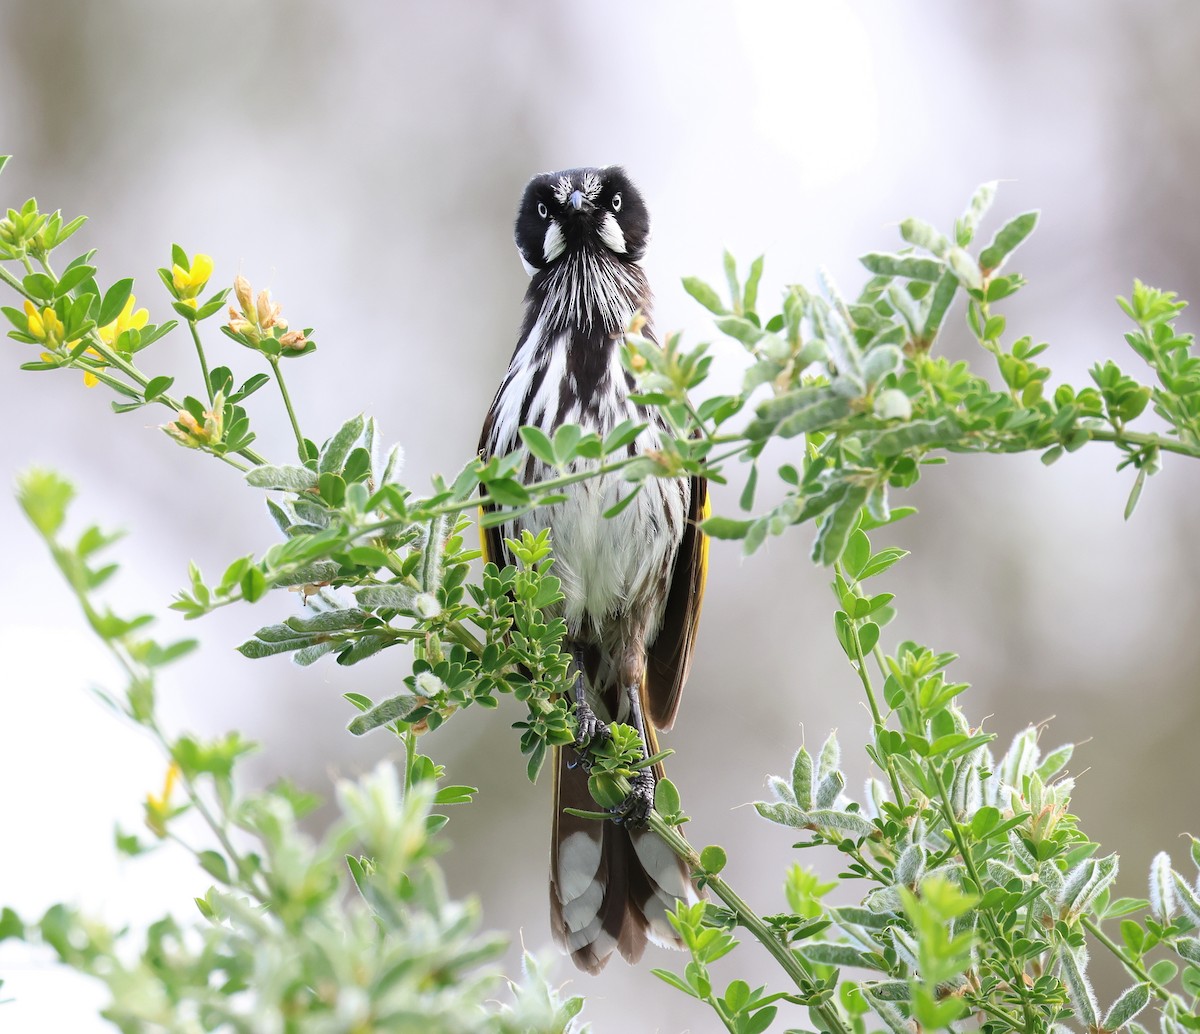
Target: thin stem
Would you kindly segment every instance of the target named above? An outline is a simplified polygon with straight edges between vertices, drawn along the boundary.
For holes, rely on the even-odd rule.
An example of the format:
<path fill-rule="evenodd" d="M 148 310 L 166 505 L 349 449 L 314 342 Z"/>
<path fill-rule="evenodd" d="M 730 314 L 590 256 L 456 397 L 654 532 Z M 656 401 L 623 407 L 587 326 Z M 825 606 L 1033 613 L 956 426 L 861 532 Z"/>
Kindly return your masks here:
<path fill-rule="evenodd" d="M 28 300 L 36 304 L 39 300 L 29 293 L 24 287 L 22 282 L 15 277 L 2 265 L 0 265 L 0 278 L 13 289 Z"/>
<path fill-rule="evenodd" d="M 937 787 L 943 814 L 968 874 L 978 892 L 982 893 L 983 883 L 955 816 L 940 766 L 935 761 L 928 766 Z M 1020 996 L 1026 1031 L 1034 1029 L 1034 1018 L 1024 984 L 1024 969 L 1011 954 L 1005 954 L 1005 958 L 1011 967 L 1012 985 Z M 999 946 L 1007 946 L 1009 942 L 1004 936 L 991 913 L 983 910 L 982 916 L 990 931 L 990 943 Z"/>
<path fill-rule="evenodd" d="M 298 455 L 303 462 L 307 457 L 305 439 L 300 429 L 280 367 L 278 358 L 267 356 L 281 393 L 292 427 L 297 443 Z"/>
<path fill-rule="evenodd" d="M 763 945 L 800 989 L 805 992 L 818 980 L 817 975 L 803 958 L 790 949 L 769 926 L 725 881 L 714 875 L 705 877 L 706 886 L 711 887 L 716 896 L 737 914 L 740 923 Z M 649 826 L 675 854 L 685 861 L 693 870 L 704 871 L 699 855 L 676 829 L 668 824 L 657 811 L 651 810 L 648 820 Z M 827 1003 L 809 1006 L 824 1023 L 825 1030 L 838 1034 L 851 1034 L 835 1007 Z"/>
<path fill-rule="evenodd" d="M 902 789 L 894 761 L 890 754 L 882 749 L 881 736 L 886 727 L 867 668 L 865 657 L 859 636 L 857 620 L 848 618 L 848 626 L 854 651 L 854 666 L 862 684 L 867 698 L 873 721 L 876 745 L 884 759 L 897 807 L 903 807 L 906 799 Z M 842 576 L 841 564 L 835 566 L 835 570 Z"/>
<path fill-rule="evenodd" d="M 1172 996 L 1170 991 L 1151 976 L 1149 972 L 1135 960 L 1130 958 L 1125 952 L 1106 935 L 1098 924 L 1088 917 L 1083 917 L 1080 922 L 1090 933 L 1118 959 L 1128 972 L 1138 980 L 1149 985 L 1160 1000 L 1169 1001 Z"/>
<path fill-rule="evenodd" d="M 214 394 L 204 349 L 198 331 L 196 320 L 187 320 L 188 324 L 195 346 L 202 374 L 208 400 L 211 406 L 214 400 Z"/>

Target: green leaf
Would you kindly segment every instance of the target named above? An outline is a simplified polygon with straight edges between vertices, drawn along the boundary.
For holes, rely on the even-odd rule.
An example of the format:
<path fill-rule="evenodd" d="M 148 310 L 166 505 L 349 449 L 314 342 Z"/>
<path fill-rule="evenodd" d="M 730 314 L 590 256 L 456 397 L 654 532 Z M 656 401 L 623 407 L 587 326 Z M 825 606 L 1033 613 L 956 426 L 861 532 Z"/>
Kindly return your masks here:
<path fill-rule="evenodd" d="M 682 281 L 683 286 L 687 293 L 708 310 L 718 315 L 724 315 L 727 311 L 718 294 L 713 288 L 697 277 L 685 277 Z"/>
<path fill-rule="evenodd" d="M 727 854 L 722 847 L 714 845 L 704 847 L 700 853 L 701 865 L 705 872 L 712 875 L 720 873 L 725 867 L 727 863 Z"/>
<path fill-rule="evenodd" d="M 934 259 L 923 258 L 918 256 L 871 252 L 859 258 L 861 262 L 872 274 L 894 277 L 903 277 L 922 281 L 935 282 L 942 277 L 944 268 L 941 262 Z"/>
<path fill-rule="evenodd" d="M 549 466 L 553 467 L 557 466 L 557 462 L 553 444 L 548 436 L 536 426 L 521 426 L 519 430 L 520 437 L 531 454 Z"/>
<path fill-rule="evenodd" d="M 318 459 L 318 474 L 336 473 L 341 471 L 347 455 L 354 444 L 362 435 L 364 424 L 364 417 L 360 414 L 345 422 L 323 447 Z"/>
<path fill-rule="evenodd" d="M 644 486 L 644 482 L 638 482 L 632 486 L 625 496 L 603 513 L 604 519 L 610 519 L 618 515 L 634 501 Z"/>
<path fill-rule="evenodd" d="M 223 884 L 230 885 L 231 879 L 227 862 L 224 856 L 213 850 L 205 850 L 198 853 L 197 858 L 203 870 Z"/>
<path fill-rule="evenodd" d="M 1004 225 L 997 233 L 987 248 L 979 255 L 979 266 L 990 275 L 1001 267 L 1008 256 L 1033 232 L 1039 217 L 1038 211 L 1030 211 L 1017 216 Z"/>
<path fill-rule="evenodd" d="M 732 254 L 726 249 L 723 254 L 723 266 L 732 303 L 736 310 L 741 300 L 741 290 L 736 268 L 736 262 Z"/>
<path fill-rule="evenodd" d="M 487 493 L 494 501 L 502 506 L 521 507 L 528 506 L 531 502 L 531 497 L 523 485 L 511 478 L 499 478 L 486 482 Z"/>
<path fill-rule="evenodd" d="M 1143 467 L 1138 470 L 1136 478 L 1129 495 L 1124 510 L 1124 519 L 1127 520 L 1131 517 L 1139 501 L 1143 490 L 1147 475 L 1147 468 Z"/>
<path fill-rule="evenodd" d="M 737 340 L 747 347 L 754 346 L 764 335 L 764 331 L 753 322 L 741 316 L 729 315 L 715 321 L 716 326 L 726 335 Z"/>
<path fill-rule="evenodd" d="M 958 288 L 958 279 L 952 272 L 948 271 L 937 281 L 921 333 L 924 343 L 931 344 L 935 339 Z"/>
<path fill-rule="evenodd" d="M 755 521 L 736 519 L 715 515 L 704 520 L 701 525 L 705 533 L 713 538 L 725 540 L 736 540 L 745 538 L 748 530 Z"/>
<path fill-rule="evenodd" d="M 956 223 L 956 243 L 964 248 L 972 242 L 977 227 L 992 205 L 998 185 L 998 181 L 989 181 L 978 187 L 971 199 L 966 210 Z"/>
<path fill-rule="evenodd" d="M 764 256 L 760 255 L 752 262 L 745 286 L 742 305 L 743 311 L 750 312 L 756 311 L 758 289 L 764 265 Z"/>
<path fill-rule="evenodd" d="M 103 327 L 117 319 L 131 293 L 134 282 L 132 278 L 124 278 L 113 284 L 105 294 L 100 306 L 99 314 L 96 319 L 97 325 Z"/>
<path fill-rule="evenodd" d="M 868 489 L 860 484 L 848 487 L 845 494 L 823 518 L 812 548 L 812 559 L 823 566 L 830 566 L 840 558 L 853 528 L 859 511 L 868 496 Z"/>
<path fill-rule="evenodd" d="M 94 275 L 96 271 L 95 267 L 83 264 L 69 268 L 64 271 L 54 291 L 55 297 L 61 297 L 67 294 L 73 289 Z"/>
<path fill-rule="evenodd" d="M 254 487 L 303 493 L 317 487 L 318 475 L 307 467 L 295 466 L 280 466 L 262 465 L 247 472 L 245 476 L 247 483 Z"/>
<path fill-rule="evenodd" d="M 22 283 L 25 291 L 40 301 L 47 302 L 52 301 L 55 295 L 55 282 L 46 274 L 39 272 L 33 272 L 24 277 Z"/>
<path fill-rule="evenodd" d="M 423 699 L 407 692 L 389 698 L 353 720 L 347 727 L 352 734 L 358 736 L 395 721 L 403 721 L 424 706 Z"/>
<path fill-rule="evenodd" d="M 174 378 L 169 376 L 158 376 L 151 379 L 147 384 L 144 390 L 144 396 L 147 402 L 153 401 L 170 388 L 174 382 Z"/>
<path fill-rule="evenodd" d="M 671 780 L 664 778 L 657 781 L 655 786 L 654 805 L 656 810 L 665 815 L 676 815 L 681 809 L 681 800 L 677 789 Z"/>
<path fill-rule="evenodd" d="M 49 538 L 57 532 L 65 519 L 67 507 L 74 496 L 74 487 L 54 472 L 34 469 L 25 472 L 18 477 L 17 492 L 18 501 L 26 515 L 42 535 Z"/>

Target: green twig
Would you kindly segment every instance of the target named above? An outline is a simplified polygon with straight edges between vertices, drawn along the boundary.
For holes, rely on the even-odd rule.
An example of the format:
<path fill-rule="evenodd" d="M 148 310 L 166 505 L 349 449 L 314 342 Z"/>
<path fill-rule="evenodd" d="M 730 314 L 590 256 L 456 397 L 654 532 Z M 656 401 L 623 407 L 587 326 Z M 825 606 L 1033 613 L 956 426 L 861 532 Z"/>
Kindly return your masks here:
<path fill-rule="evenodd" d="M 1134 978 L 1150 986 L 1156 997 L 1163 1001 L 1169 1001 L 1172 997 L 1171 992 L 1159 982 L 1138 962 L 1130 957 L 1114 942 L 1106 935 L 1098 924 L 1088 917 L 1082 917 L 1081 923 L 1106 949 L 1110 951 Z"/>
<path fill-rule="evenodd" d="M 214 400 L 214 394 L 209 371 L 203 346 L 198 331 L 196 320 L 187 320 L 188 324 L 195 346 L 202 374 L 208 400 L 211 406 Z"/>
<path fill-rule="evenodd" d="M 304 437 L 300 429 L 290 397 L 279 365 L 280 361 L 277 357 L 267 356 L 269 361 L 287 411 L 296 440 L 299 458 L 303 461 L 307 459 L 307 451 Z"/>
<path fill-rule="evenodd" d="M 738 916 L 739 923 L 753 935 L 777 961 L 799 989 L 807 993 L 820 979 L 804 959 L 786 945 L 771 928 L 726 882 L 716 875 L 706 875 L 705 882 L 717 897 Z M 677 856 L 684 860 L 693 871 L 704 872 L 700 856 L 677 830 L 666 822 L 658 812 L 652 809 L 648 819 L 649 826 Z M 850 1034 L 850 1030 L 845 1024 L 835 1006 L 826 1003 L 809 1007 L 823 1022 L 825 1030 L 837 1034 Z"/>

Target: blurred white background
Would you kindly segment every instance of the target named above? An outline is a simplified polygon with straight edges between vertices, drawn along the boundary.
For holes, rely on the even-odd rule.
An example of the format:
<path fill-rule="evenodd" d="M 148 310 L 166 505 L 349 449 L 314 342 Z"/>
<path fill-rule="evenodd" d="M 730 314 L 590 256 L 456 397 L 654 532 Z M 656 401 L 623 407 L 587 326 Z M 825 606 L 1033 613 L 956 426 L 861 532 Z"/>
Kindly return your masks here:
<path fill-rule="evenodd" d="M 1097 359 L 1133 364 L 1115 297 L 1136 277 L 1200 297 L 1196 191 L 1200 7 L 1178 0 L 1098 7 L 1083 0 L 998 5 L 826 3 L 325 3 L 6 0 L 0 8 L 0 151 L 16 155 L 0 182 L 5 207 L 36 193 L 44 207 L 92 217 L 73 245 L 98 248 L 102 281 L 134 274 L 138 300 L 158 323 L 172 315 L 153 269 L 169 263 L 170 242 L 216 257 L 215 284 L 241 273 L 272 290 L 295 326 L 315 326 L 319 352 L 287 369 L 306 434 L 321 440 L 354 412 L 373 413 L 408 453 L 407 481 L 417 487 L 463 463 L 514 343 L 525 279 L 510 239 L 517 198 L 532 172 L 583 164 L 624 163 L 648 197 L 656 234 L 646 264 L 657 293 L 657 326 L 704 340 L 712 326 L 678 284 L 688 273 L 719 281 L 722 246 L 746 261 L 767 252 L 763 298 L 825 266 L 850 294 L 864 277 L 855 256 L 897 246 L 896 222 L 911 213 L 947 228 L 980 181 L 1004 180 L 985 238 L 1005 217 L 1039 206 L 1043 222 L 1012 263 L 1032 282 L 1007 308 L 1010 331 L 1048 341 L 1055 377 L 1079 384 Z M 1194 742 L 1199 715 L 1198 472 L 1170 456 L 1128 526 L 1121 514 L 1132 476 L 1113 472 L 1116 455 L 1096 445 L 1045 470 L 1036 457 L 954 458 L 905 497 L 922 509 L 890 537 L 916 554 L 889 578 L 902 615 L 890 632 L 962 654 L 952 673 L 975 684 L 967 711 L 1006 741 L 1023 725 L 1056 716 L 1043 742 L 1075 741 L 1076 809 L 1092 836 L 1123 855 L 1121 892 L 1142 895 L 1150 856 L 1167 848 L 1184 864 L 1181 831 L 1200 832 Z M 118 864 L 110 847 L 113 820 L 138 828 L 141 798 L 162 783 L 162 759 L 98 705 L 86 687 L 116 678 L 7 491 L 1 494 L 0 899 L 30 917 L 63 897 L 116 921 L 188 913 L 208 879 L 171 852 Z M 864 778 L 866 720 L 853 677 L 834 643 L 826 578 L 808 562 L 809 528 L 743 562 L 735 543 L 715 545 L 700 646 L 668 764 L 692 816 L 690 839 L 729 848 L 729 878 L 763 912 L 779 910 L 792 837 L 743 805 L 764 795 L 765 774 L 785 771 L 798 744 L 840 729 L 852 791 Z M 78 485 L 77 519 L 127 528 L 115 605 L 164 609 L 193 559 L 209 572 L 276 539 L 260 497 L 217 462 L 179 452 L 144 413 L 114 418 L 104 388 L 85 392 L 74 374 L 22 374 L 26 346 L 6 342 L 0 383 L 3 480 L 36 463 L 60 470 Z M 236 726 L 264 745 L 247 770 L 261 784 L 285 775 L 318 792 L 394 751 L 386 734 L 351 738 L 346 691 L 386 696 L 407 670 L 398 651 L 353 668 L 242 661 L 232 647 L 298 605 L 285 593 L 188 627 L 206 648 L 169 671 L 162 705 L 170 725 L 212 734 Z M 454 894 L 480 896 L 489 925 L 529 948 L 548 945 L 545 867 L 550 779 L 528 786 L 514 731 L 515 707 L 466 713 L 424 743 L 455 781 L 481 787 L 477 804 L 453 812 L 446 865 Z M 648 974 L 683 959 L 658 951 L 634 970 L 617 961 L 596 979 L 559 966 L 598 1032 L 713 1030 L 713 1019 Z M 9 943 L 0 956 L 0 1030 L 101 1031 L 94 987 Z M 289 431 L 271 389 L 251 400 L 262 453 L 289 458 Z M 192 376 L 192 345 L 178 332 L 144 357 L 152 370 Z M 767 957 L 749 947 L 723 973 L 780 985 Z M 209 358 L 248 377 L 256 363 L 211 328 Z M 959 305 L 941 347 L 989 366 L 966 342 Z M 718 391 L 739 378 L 739 354 L 719 345 Z M 1104 1001 L 1125 985 L 1112 967 L 1097 971 Z M 160 632 L 185 633 L 172 615 Z M 732 513 L 736 491 L 716 500 Z"/>

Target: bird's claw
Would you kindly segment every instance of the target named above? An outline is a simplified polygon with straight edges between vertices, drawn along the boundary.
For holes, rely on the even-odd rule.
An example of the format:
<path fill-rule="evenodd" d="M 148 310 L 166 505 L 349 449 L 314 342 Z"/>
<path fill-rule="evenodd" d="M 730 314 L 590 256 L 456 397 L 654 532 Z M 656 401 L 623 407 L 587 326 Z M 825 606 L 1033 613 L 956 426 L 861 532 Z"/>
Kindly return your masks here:
<path fill-rule="evenodd" d="M 601 721 L 589 705 L 581 702 L 576 704 L 574 711 L 577 724 L 577 733 L 572 745 L 575 755 L 574 760 L 568 760 L 568 767 L 573 768 L 578 765 L 586 772 L 591 772 L 592 764 L 587 752 L 588 747 L 604 743 L 611 738 L 612 734 L 607 724 Z"/>
<path fill-rule="evenodd" d="M 632 829 L 638 829 L 645 825 L 654 802 L 655 780 L 653 772 L 649 768 L 639 771 L 631 781 L 631 791 L 622 803 L 611 810 L 614 823 Z"/>
<path fill-rule="evenodd" d="M 581 702 L 576 705 L 574 712 L 577 724 L 577 731 L 574 745 L 580 753 L 589 746 L 602 743 L 611 738 L 612 734 L 607 724 L 600 719 L 589 705 Z"/>

